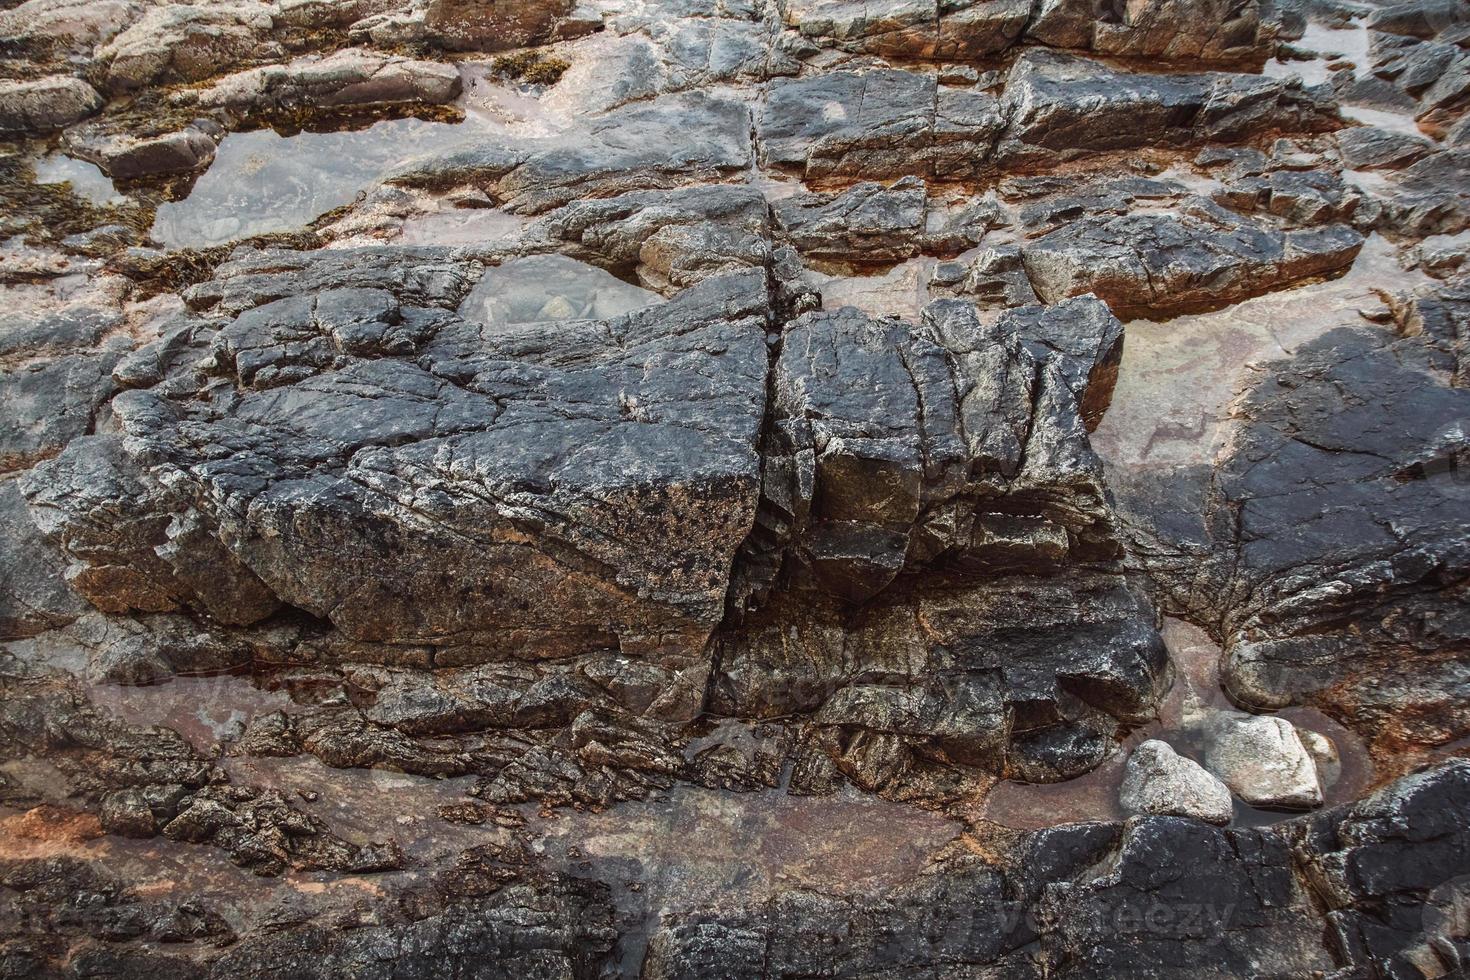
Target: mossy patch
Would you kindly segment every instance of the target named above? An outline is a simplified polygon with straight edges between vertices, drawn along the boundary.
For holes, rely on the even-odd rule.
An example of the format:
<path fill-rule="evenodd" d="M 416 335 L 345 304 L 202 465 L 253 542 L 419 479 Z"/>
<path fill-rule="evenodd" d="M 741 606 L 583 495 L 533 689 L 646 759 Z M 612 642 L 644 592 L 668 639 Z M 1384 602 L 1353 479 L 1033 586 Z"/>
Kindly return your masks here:
<path fill-rule="evenodd" d="M 491 64 L 491 74 L 497 77 L 517 80 L 536 85 L 554 85 L 570 66 L 569 62 L 559 57 L 546 55 L 538 51 L 528 49 L 512 54 L 496 57 Z"/>

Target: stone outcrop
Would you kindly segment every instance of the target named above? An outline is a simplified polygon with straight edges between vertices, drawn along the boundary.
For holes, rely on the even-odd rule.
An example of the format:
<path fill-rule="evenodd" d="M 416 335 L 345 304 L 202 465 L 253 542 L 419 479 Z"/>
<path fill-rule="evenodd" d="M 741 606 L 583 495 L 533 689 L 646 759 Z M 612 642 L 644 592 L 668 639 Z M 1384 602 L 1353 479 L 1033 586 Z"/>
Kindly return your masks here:
<path fill-rule="evenodd" d="M 1083 218 L 1022 246 L 1022 255 L 1032 286 L 1043 301 L 1052 302 L 1086 293 L 1097 294 L 1121 316 L 1162 316 L 1222 306 L 1308 278 L 1339 273 L 1349 266 L 1364 243 L 1361 234 L 1343 225 L 1284 232 L 1242 219 L 1209 202 L 1198 201 L 1178 212 L 1134 214 L 1116 218 Z"/>
<path fill-rule="evenodd" d="M 1270 131 L 1314 132 L 1338 127 L 1336 105 L 1296 80 L 1230 73 L 1194 74 L 1133 74 L 1091 60 L 1042 50 L 1024 51 L 1011 68 L 1005 90 L 1008 126 L 996 149 L 997 164 L 1009 169 L 1043 169 L 1092 153 L 1148 147 L 1180 147 L 1215 141 L 1230 142 Z"/>
<path fill-rule="evenodd" d="M 1403 977 L 1465 974 L 1470 643 L 1464 474 L 1470 327 L 1466 4 L 1447 0 L 1371 5 L 1210 0 L 899 0 L 705 0 L 607 5 L 556 0 L 11 0 L 0 13 L 0 418 L 0 976 L 29 978 L 614 977 Z"/>

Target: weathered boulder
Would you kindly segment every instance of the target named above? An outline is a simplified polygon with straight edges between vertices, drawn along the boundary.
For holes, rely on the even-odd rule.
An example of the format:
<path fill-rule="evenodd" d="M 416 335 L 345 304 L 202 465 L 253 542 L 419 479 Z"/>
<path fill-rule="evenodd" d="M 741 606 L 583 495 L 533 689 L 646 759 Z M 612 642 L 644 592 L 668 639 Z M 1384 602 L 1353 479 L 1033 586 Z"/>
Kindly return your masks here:
<path fill-rule="evenodd" d="M 179 131 L 149 138 L 114 132 L 104 125 L 89 125 L 70 129 L 63 139 L 71 156 L 95 163 L 103 172 L 116 179 L 132 179 L 163 175 L 190 173 L 207 169 L 214 160 L 218 143 L 225 133 L 219 125 L 206 120 L 201 120 Z"/>
<path fill-rule="evenodd" d="M 1470 159 L 1470 149 L 1450 148 L 1427 154 L 1382 181 L 1366 183 L 1363 190 L 1382 206 L 1373 226 L 1388 233 L 1421 237 L 1437 234 L 1454 234 L 1470 228 Z"/>
<path fill-rule="evenodd" d="M 938 86 L 934 76 L 892 69 L 876 69 L 864 72 L 837 71 L 795 79 L 778 79 L 769 86 L 756 118 L 756 132 L 760 158 L 768 166 L 793 170 L 809 181 L 846 178 L 889 179 L 907 175 L 944 179 L 962 179 L 980 174 L 1005 124 L 997 99 L 983 92 Z"/>
<path fill-rule="evenodd" d="M 1315 762 L 1294 726 L 1287 720 L 1273 716 L 1223 714 L 1212 719 L 1207 733 L 1206 766 L 1248 804 L 1259 807 L 1290 809 L 1307 809 L 1322 805 L 1323 793 Z"/>
<path fill-rule="evenodd" d="M 33 80 L 9 80 L 0 82 L 0 133 L 43 133 L 66 127 L 97 112 L 105 104 L 102 96 L 82 79 L 68 76 L 52 76 Z"/>
<path fill-rule="evenodd" d="M 1132 974 L 1142 962 L 1159 976 L 1195 975 L 1223 980 L 1249 973 L 1282 976 L 1307 976 L 1335 968 L 1335 958 L 1326 946 L 1313 892 L 1293 873 L 1290 841 L 1274 830 L 1226 830 L 1180 817 L 1143 817 L 1124 825 L 1121 841 L 1103 862 L 1045 890 L 1037 911 L 1044 959 L 1052 975 L 1073 978 L 1097 978 Z"/>
<path fill-rule="evenodd" d="M 544 875 L 528 881 L 485 887 L 470 900 L 458 900 L 441 912 L 411 923 L 398 922 L 341 931 L 313 921 L 277 932 L 265 932 L 233 947 L 211 965 L 207 977 L 265 980 L 272 977 L 318 973 L 359 976 L 367 980 L 431 980 L 461 967 L 467 957 L 486 965 L 481 974 L 501 980 L 548 980 L 585 975 L 608 956 L 618 936 L 613 926 L 614 910 L 608 885 L 580 878 Z"/>
<path fill-rule="evenodd" d="M 1415 162 L 1434 150 L 1434 141 L 1422 136 L 1393 130 L 1365 126 L 1346 128 L 1337 134 L 1336 138 L 1345 166 L 1359 170 L 1397 169 Z"/>
<path fill-rule="evenodd" d="M 1216 308 L 1305 279 L 1345 271 L 1363 245 L 1363 236 L 1345 225 L 1331 225 L 1318 229 L 1285 232 L 1238 217 L 1211 202 L 1196 201 L 1175 212 L 1138 213 L 1116 218 L 1080 219 L 1021 247 L 1025 265 L 1033 287 L 1045 303 L 1093 292 L 1122 316 L 1168 316 L 1193 310 Z"/>
<path fill-rule="evenodd" d="M 1130 754 L 1119 794 L 1120 804 L 1130 812 L 1163 816 L 1189 817 L 1218 825 L 1228 824 L 1234 815 L 1229 789 L 1194 760 L 1178 755 L 1166 742 L 1152 739 L 1139 744 Z"/>
<path fill-rule="evenodd" d="M 1076 398 L 1083 421 L 1090 432 L 1097 426 L 1110 403 L 1123 353 L 1124 327 L 1104 303 L 1094 296 L 1088 295 L 1064 300 L 1053 306 L 1027 305 L 1009 309 L 999 318 L 1002 328 L 1012 330 L 1038 361 L 1054 359 Z"/>
<path fill-rule="evenodd" d="M 131 345 L 124 337 L 114 337 L 93 350 L 78 350 L 24 359 L 12 367 L 0 368 L 0 413 L 10 422 L 0 436 L 0 472 L 20 469 L 56 455 L 71 441 L 92 431 L 114 388 L 109 376 L 113 367 Z"/>

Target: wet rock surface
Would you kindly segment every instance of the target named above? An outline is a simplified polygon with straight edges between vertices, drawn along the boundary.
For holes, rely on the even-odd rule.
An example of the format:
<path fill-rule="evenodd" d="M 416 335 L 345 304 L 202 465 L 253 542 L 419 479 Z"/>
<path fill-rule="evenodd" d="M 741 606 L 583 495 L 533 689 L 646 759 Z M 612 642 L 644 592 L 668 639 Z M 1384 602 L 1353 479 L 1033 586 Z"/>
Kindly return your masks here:
<path fill-rule="evenodd" d="M 1365 5 L 1163 0 L 1101 6 L 1069 0 L 684 0 L 678 3 L 444 0 L 24 1 L 0 16 L 0 967 L 6 977 L 1434 977 L 1466 972 L 1470 838 L 1467 421 L 1467 30 L 1464 4 L 1434 0 Z"/>

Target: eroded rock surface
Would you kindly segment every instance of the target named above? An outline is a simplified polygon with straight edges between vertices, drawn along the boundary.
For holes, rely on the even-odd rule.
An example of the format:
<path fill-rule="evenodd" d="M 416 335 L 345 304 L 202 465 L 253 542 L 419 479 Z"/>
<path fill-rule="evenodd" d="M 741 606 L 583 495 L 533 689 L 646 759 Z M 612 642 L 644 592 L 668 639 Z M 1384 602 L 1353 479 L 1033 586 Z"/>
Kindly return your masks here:
<path fill-rule="evenodd" d="M 22 977 L 1068 977 L 1412 977 L 1465 973 L 1467 842 L 1466 385 L 1470 326 L 1466 10 L 1451 0 L 1368 5 L 1207 0 L 911 0 L 885 5 L 834 0 L 232 0 L 226 3 L 25 0 L 0 14 L 0 648 L 0 975 Z"/>

